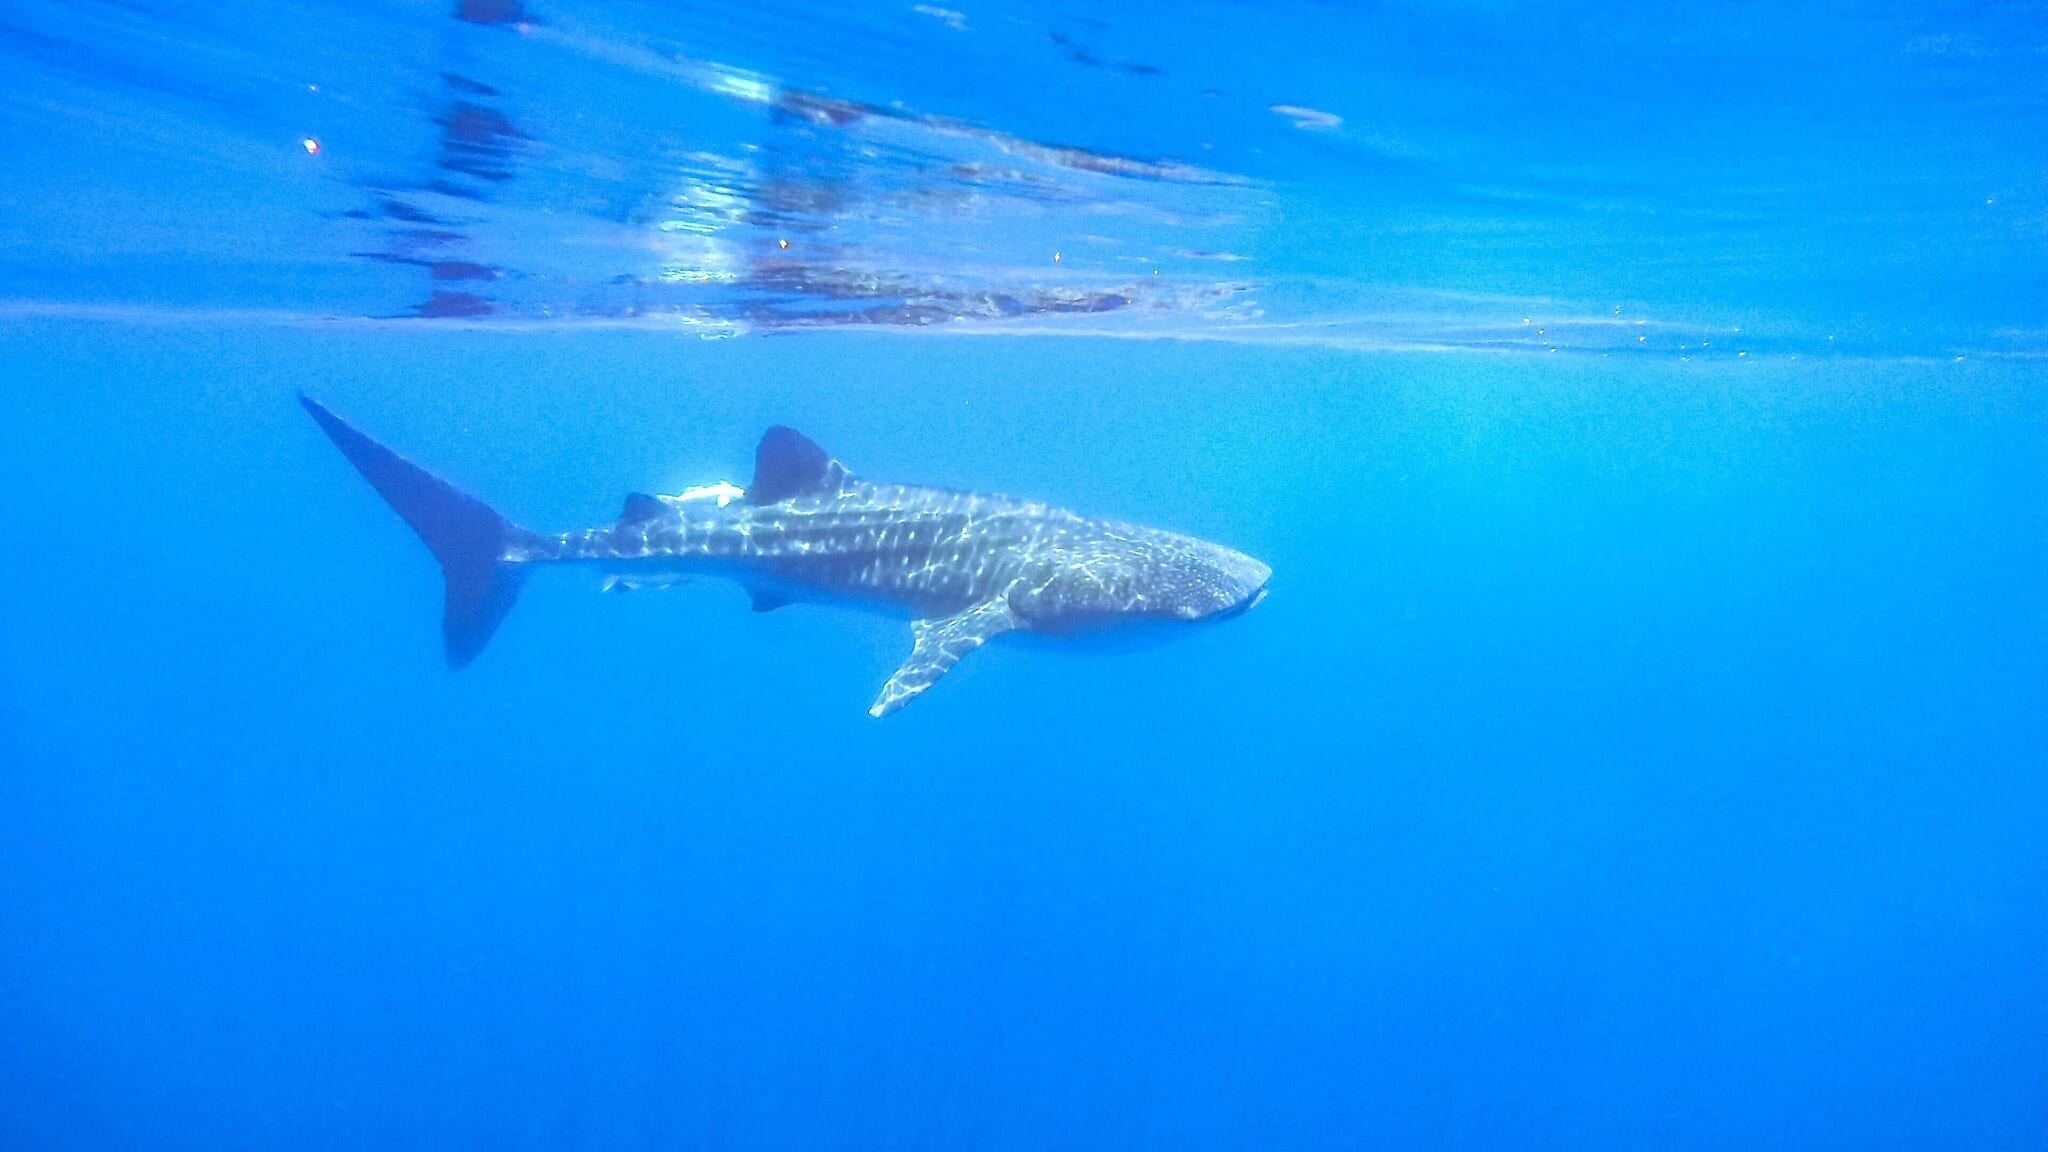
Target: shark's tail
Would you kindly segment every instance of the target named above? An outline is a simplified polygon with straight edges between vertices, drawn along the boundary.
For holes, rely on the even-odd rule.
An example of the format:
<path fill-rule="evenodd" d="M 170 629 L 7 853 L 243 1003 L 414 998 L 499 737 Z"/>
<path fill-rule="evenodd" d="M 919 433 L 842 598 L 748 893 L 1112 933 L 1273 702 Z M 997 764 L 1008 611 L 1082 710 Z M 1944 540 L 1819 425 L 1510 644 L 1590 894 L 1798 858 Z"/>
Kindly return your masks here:
<path fill-rule="evenodd" d="M 466 665 L 482 650 L 517 598 L 522 576 L 519 566 L 503 561 L 508 546 L 530 535 L 480 502 L 406 460 L 340 419 L 314 400 L 301 394 L 301 403 L 348 460 L 410 526 L 440 561 L 445 584 L 443 629 L 447 660 L 452 669 Z"/>

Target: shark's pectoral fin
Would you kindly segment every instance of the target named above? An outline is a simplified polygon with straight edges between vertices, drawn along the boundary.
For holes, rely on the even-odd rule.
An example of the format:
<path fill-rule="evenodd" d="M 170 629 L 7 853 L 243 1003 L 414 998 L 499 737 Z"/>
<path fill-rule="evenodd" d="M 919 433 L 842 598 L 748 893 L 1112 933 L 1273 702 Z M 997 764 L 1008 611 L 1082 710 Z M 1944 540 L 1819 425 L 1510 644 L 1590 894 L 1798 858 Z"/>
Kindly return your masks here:
<path fill-rule="evenodd" d="M 994 600 L 950 617 L 934 620 L 920 620 L 913 623 L 915 643 L 912 653 L 884 686 L 868 712 L 877 719 L 894 712 L 928 688 L 970 652 L 997 635 L 1019 626 L 1006 600 Z"/>

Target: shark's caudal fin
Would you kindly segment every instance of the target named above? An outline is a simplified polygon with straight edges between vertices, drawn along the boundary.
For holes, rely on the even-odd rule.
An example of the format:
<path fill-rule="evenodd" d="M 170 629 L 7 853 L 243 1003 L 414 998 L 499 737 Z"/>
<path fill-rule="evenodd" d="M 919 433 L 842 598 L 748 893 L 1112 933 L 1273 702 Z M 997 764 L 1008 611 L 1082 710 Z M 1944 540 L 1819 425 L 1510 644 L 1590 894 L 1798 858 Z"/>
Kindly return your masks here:
<path fill-rule="evenodd" d="M 443 630 L 449 666 L 458 668 L 468 663 L 481 651 L 516 599 L 522 575 L 517 567 L 502 561 L 507 545 L 529 535 L 485 505 L 420 468 L 355 429 L 315 401 L 301 393 L 301 403 L 348 460 L 410 526 L 434 554 L 441 565 L 445 586 Z"/>

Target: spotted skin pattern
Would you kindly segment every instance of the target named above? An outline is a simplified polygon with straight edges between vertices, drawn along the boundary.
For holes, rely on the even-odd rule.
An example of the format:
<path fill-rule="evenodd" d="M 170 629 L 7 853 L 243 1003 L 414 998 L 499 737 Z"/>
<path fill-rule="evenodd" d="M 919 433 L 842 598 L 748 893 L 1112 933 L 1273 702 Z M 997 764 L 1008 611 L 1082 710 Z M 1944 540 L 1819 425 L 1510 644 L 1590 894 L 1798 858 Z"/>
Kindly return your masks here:
<path fill-rule="evenodd" d="M 609 590 L 662 587 L 699 574 L 730 578 L 749 588 L 757 612 L 805 599 L 857 601 L 913 616 L 913 651 L 881 690 L 869 713 L 886 716 L 926 690 L 970 652 L 1007 631 L 1074 634 L 1136 620 L 1203 621 L 1234 616 L 1262 600 L 1271 570 L 1250 556 L 1185 535 L 1081 515 L 1044 504 L 995 495 L 862 481 L 808 438 L 786 427 L 771 428 L 757 447 L 754 483 L 749 491 L 721 481 L 674 496 L 631 495 L 616 523 L 554 535 L 534 534 L 374 440 L 306 395 L 300 403 L 342 454 L 430 549 L 441 566 L 444 584 L 443 638 L 449 666 L 462 668 L 482 650 L 517 598 L 525 572 L 537 566 L 584 565 L 602 570 Z"/>
<path fill-rule="evenodd" d="M 997 495 L 862 481 L 820 452 L 815 488 L 767 504 L 636 497 L 618 523 L 573 532 L 524 538 L 509 545 L 502 559 L 511 564 L 571 563 L 595 566 L 622 578 L 703 574 L 730 577 L 754 589 L 757 604 L 810 598 L 853 599 L 906 610 L 914 617 L 914 651 L 883 689 L 869 712 L 879 717 L 899 709 L 988 639 L 1013 629 L 1065 635 L 1136 619 L 1196 621 L 1234 614 L 1262 598 L 1271 569 L 1248 555 L 1177 533 L 1083 516 L 1049 505 Z"/>

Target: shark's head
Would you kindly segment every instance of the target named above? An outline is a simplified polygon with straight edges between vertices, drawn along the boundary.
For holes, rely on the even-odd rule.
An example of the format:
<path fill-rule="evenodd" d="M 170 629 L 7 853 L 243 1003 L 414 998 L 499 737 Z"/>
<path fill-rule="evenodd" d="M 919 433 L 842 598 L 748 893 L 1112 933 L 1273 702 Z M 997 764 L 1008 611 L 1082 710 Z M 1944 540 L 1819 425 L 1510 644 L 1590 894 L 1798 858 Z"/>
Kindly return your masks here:
<path fill-rule="evenodd" d="M 1250 609 L 1264 597 L 1271 570 L 1264 562 L 1234 550 L 1176 533 L 1116 525 L 1076 547 L 1069 545 L 1057 558 L 1049 580 L 1012 601 L 1038 632 L 1085 632 L 1135 621 L 1199 622 L 1226 619 Z"/>
<path fill-rule="evenodd" d="M 1146 571 L 1140 581 L 1146 598 L 1140 615 L 1190 621 L 1212 621 L 1232 618 L 1257 605 L 1265 597 L 1272 570 L 1268 565 L 1244 553 L 1193 538 L 1180 537 L 1157 565 Z"/>

